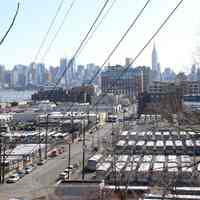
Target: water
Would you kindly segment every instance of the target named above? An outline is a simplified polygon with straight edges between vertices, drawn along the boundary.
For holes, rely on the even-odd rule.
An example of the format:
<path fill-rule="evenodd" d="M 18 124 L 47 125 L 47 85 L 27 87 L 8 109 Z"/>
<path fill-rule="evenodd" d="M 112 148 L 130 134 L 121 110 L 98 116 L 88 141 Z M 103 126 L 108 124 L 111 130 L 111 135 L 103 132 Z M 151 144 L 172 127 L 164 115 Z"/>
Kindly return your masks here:
<path fill-rule="evenodd" d="M 31 99 L 31 95 L 37 91 L 32 90 L 28 90 L 20 91 L 8 89 L 7 90 L 1 89 L 0 90 L 0 102 L 14 102 L 14 101 L 18 102 L 22 101 L 29 100 Z"/>

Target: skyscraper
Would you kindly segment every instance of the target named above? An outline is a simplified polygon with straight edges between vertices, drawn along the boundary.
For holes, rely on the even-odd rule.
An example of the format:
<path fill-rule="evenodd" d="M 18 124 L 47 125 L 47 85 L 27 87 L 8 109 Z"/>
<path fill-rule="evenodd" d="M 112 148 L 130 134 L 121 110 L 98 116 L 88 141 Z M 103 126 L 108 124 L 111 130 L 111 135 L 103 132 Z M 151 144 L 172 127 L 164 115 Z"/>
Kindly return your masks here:
<path fill-rule="evenodd" d="M 4 83 L 5 67 L 6 66 L 0 65 L 0 84 L 3 85 Z"/>
<path fill-rule="evenodd" d="M 158 57 L 155 44 L 154 43 L 152 54 L 152 64 L 153 78 L 154 81 L 159 81 L 161 80 L 161 76 L 160 65 L 158 61 Z"/>
<path fill-rule="evenodd" d="M 44 85 L 46 80 L 45 79 L 45 65 L 43 63 L 39 63 L 37 64 L 36 65 L 36 80 L 38 85 Z"/>
<path fill-rule="evenodd" d="M 27 72 L 27 66 L 21 65 L 15 65 L 12 71 L 12 87 L 17 88 L 24 88 L 26 85 L 26 80 L 27 76 L 26 78 Z"/>
<path fill-rule="evenodd" d="M 61 77 L 62 76 L 63 76 L 61 80 L 60 79 L 60 84 L 61 86 L 65 86 L 67 83 L 67 78 L 68 80 L 67 75 L 67 73 L 68 69 L 66 72 L 64 71 L 66 70 L 67 66 L 67 59 L 65 58 L 61 58 L 60 60 L 60 64 L 58 72 L 56 75 L 56 80 L 58 81 Z M 63 73 L 65 72 L 65 74 Z"/>

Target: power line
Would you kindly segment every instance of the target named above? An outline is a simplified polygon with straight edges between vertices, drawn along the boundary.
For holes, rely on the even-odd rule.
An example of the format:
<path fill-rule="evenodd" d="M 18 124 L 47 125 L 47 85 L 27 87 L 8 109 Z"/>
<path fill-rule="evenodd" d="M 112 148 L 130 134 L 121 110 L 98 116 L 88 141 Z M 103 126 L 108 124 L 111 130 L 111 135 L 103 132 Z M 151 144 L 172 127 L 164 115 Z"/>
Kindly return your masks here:
<path fill-rule="evenodd" d="M 101 25 L 106 18 L 109 14 L 110 12 L 117 0 L 113 0 L 113 1 L 110 6 L 107 10 L 106 12 L 101 19 L 92 32 L 83 46 L 80 51 L 78 55 L 79 56 L 80 55 L 82 51 L 91 39 L 93 38 L 94 34 Z"/>
<path fill-rule="evenodd" d="M 0 47 L 2 45 L 8 34 L 11 30 L 14 25 L 14 24 L 16 20 L 16 18 L 19 12 L 20 3 L 18 1 L 17 8 L 17 9 L 14 16 L 12 21 L 8 29 L 0 41 Z"/>
<path fill-rule="evenodd" d="M 59 4 L 55 14 L 51 21 L 47 31 L 45 34 L 43 39 L 35 56 L 34 61 L 36 62 L 38 57 L 40 53 L 42 48 L 44 45 L 51 30 L 60 11 L 64 2 L 64 0 L 61 0 Z"/>
<path fill-rule="evenodd" d="M 168 21 L 180 6 L 183 2 L 185 0 L 180 0 L 178 4 L 176 6 L 165 19 L 163 22 L 154 33 L 138 53 L 129 65 L 119 74 L 118 78 L 122 77 L 124 73 L 126 73 L 127 70 L 135 63 L 138 58 L 149 45 L 157 35 L 162 29 Z M 95 104 L 95 106 L 105 97 L 107 93 L 104 93 L 101 97 Z M 111 86 L 112 87 L 114 84 Z"/>
<path fill-rule="evenodd" d="M 71 11 L 76 1 L 77 0 L 72 0 L 72 1 L 64 16 L 62 21 L 61 22 L 60 26 L 58 28 L 49 44 L 44 53 L 41 59 L 42 61 L 44 60 L 51 49 L 52 46 L 61 30 L 63 26 Z"/>
<path fill-rule="evenodd" d="M 65 68 L 65 69 L 55 84 L 55 87 L 53 88 L 57 88 L 56 87 L 60 82 L 61 80 L 64 76 L 67 70 L 68 70 L 75 59 L 82 47 L 86 41 L 88 37 L 92 31 L 95 26 L 95 25 L 99 19 L 103 12 L 109 2 L 109 0 L 106 0 L 94 21 L 91 26 L 89 30 L 86 34 L 78 47 L 73 56 L 70 60 L 68 64 Z"/>
<path fill-rule="evenodd" d="M 88 83 L 89 84 L 90 84 L 94 81 L 97 76 L 101 71 L 106 63 L 108 62 L 111 57 L 115 52 L 123 41 L 127 35 L 134 26 L 144 11 L 145 9 L 151 1 L 152 0 L 147 0 L 145 4 L 134 19 L 133 20 L 129 27 L 128 28 L 117 43 L 108 55 L 99 69 L 94 75 Z M 70 107 L 69 112 L 72 109 L 74 104 Z"/>

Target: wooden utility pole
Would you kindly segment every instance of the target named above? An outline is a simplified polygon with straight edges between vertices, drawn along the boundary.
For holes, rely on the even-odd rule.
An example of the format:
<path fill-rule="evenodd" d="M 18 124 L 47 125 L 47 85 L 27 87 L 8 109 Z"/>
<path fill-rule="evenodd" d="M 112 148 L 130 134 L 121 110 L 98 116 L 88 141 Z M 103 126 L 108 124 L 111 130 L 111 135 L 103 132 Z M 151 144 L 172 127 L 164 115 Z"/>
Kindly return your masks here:
<path fill-rule="evenodd" d="M 2 138 L 0 134 L 0 185 L 2 182 Z"/>
<path fill-rule="evenodd" d="M 82 133 L 83 137 L 82 144 L 82 180 L 84 180 L 85 176 L 85 118 L 84 116 L 83 122 Z M 84 91 L 84 103 L 86 103 L 87 99 L 86 100 L 87 95 L 86 91 L 85 93 Z M 88 114 L 87 119 L 89 119 L 89 109 L 88 107 L 88 112 L 85 114 Z M 88 123 L 89 125 L 89 120 Z"/>
<path fill-rule="evenodd" d="M 69 150 L 68 155 L 68 169 L 70 172 L 71 159 L 71 144 L 69 141 L 68 146 L 68 152 Z M 68 179 L 70 179 L 70 173 L 68 175 Z"/>
<path fill-rule="evenodd" d="M 41 133 L 40 120 L 40 115 L 39 118 L 39 135 L 38 139 L 39 149 L 39 157 L 40 161 L 42 159 L 41 156 L 42 158 L 41 151 Z"/>
<path fill-rule="evenodd" d="M 46 119 L 46 127 L 45 140 L 45 158 L 47 161 L 48 146 L 47 148 L 48 142 L 48 122 L 49 114 L 47 114 Z"/>
<path fill-rule="evenodd" d="M 85 176 L 85 119 L 83 119 L 83 125 L 82 132 L 83 130 L 82 136 L 83 134 L 82 147 L 82 180 L 84 180 Z"/>
<path fill-rule="evenodd" d="M 3 153 L 3 160 L 2 173 L 2 184 L 4 184 L 5 178 L 5 167 L 6 153 L 5 155 L 6 148 L 5 141 L 4 139 Z"/>

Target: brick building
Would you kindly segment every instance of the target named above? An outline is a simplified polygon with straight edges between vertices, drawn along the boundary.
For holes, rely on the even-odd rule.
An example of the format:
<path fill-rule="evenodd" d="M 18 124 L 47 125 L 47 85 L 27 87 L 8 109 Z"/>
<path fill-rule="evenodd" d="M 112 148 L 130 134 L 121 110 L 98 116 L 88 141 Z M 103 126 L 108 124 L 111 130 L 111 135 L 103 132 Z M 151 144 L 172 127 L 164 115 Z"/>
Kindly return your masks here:
<path fill-rule="evenodd" d="M 112 93 L 116 95 L 123 95 L 131 97 L 135 97 L 134 96 L 138 97 L 139 94 L 145 90 L 147 90 L 147 86 L 149 81 L 148 72 L 145 67 L 130 68 L 126 69 L 126 68 L 120 65 L 115 65 L 117 66 L 110 66 L 106 68 L 108 69 L 101 73 L 101 84 L 102 92 L 105 93 Z"/>

